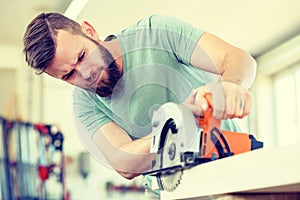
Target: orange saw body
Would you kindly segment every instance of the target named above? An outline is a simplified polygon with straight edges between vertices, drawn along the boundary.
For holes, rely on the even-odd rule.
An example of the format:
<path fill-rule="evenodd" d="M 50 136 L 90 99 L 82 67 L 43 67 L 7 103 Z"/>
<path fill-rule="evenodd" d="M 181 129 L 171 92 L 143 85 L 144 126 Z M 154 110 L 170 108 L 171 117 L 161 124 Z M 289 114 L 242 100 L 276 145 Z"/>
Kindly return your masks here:
<path fill-rule="evenodd" d="M 245 133 L 233 132 L 225 130 L 221 130 L 220 126 L 222 120 L 214 118 L 212 114 L 213 106 L 212 101 L 212 97 L 210 93 L 205 95 L 208 102 L 209 107 L 205 113 L 203 118 L 199 118 L 199 126 L 202 127 L 203 131 L 201 135 L 201 139 L 200 150 L 199 150 L 201 158 L 221 158 L 241 153 L 250 151 L 259 148 L 263 146 L 262 142 L 256 141 L 253 135 Z"/>

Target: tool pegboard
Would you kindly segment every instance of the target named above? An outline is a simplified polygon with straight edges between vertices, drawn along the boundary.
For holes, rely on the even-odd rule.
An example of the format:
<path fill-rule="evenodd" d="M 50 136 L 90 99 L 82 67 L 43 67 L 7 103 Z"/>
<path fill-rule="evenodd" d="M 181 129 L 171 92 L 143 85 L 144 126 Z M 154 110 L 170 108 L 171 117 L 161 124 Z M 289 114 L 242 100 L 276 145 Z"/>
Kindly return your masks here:
<path fill-rule="evenodd" d="M 54 126 L 46 124 L 35 124 L 28 122 L 16 121 L 8 120 L 0 116 L 0 199 L 7 199 L 11 200 L 16 199 L 53 199 L 68 199 L 65 184 L 65 169 L 63 149 L 63 142 L 64 138 L 62 132 Z"/>

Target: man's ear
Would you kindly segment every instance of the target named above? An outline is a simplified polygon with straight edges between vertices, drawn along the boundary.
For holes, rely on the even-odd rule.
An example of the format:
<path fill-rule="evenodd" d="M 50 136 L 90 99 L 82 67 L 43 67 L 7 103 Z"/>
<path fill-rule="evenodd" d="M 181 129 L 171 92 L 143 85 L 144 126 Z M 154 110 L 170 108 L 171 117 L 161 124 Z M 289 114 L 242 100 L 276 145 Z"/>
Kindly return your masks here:
<path fill-rule="evenodd" d="M 81 26 L 82 29 L 85 34 L 89 37 L 97 41 L 99 40 L 99 37 L 97 32 L 92 25 L 85 21 L 84 21 Z"/>

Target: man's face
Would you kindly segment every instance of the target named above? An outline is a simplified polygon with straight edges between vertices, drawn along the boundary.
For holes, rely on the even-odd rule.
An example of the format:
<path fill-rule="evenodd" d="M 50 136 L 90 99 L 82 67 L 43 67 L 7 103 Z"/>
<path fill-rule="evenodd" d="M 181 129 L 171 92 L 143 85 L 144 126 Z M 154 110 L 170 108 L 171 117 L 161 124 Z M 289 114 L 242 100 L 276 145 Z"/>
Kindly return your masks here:
<path fill-rule="evenodd" d="M 112 93 L 115 85 L 120 78 L 121 74 L 116 63 L 109 52 L 101 45 L 97 42 L 87 37 L 79 35 L 75 35 L 63 30 L 59 30 L 57 37 L 57 45 L 54 59 L 51 65 L 46 68 L 45 72 L 54 77 L 60 79 L 69 83 L 95 92 L 101 96 L 110 96 Z"/>

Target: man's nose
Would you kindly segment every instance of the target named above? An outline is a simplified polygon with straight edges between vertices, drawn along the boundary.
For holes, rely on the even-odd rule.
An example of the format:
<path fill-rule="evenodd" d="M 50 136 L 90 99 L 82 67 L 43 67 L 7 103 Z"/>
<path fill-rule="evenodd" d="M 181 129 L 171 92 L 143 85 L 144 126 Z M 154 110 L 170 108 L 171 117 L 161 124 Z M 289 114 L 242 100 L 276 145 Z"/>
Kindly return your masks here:
<path fill-rule="evenodd" d="M 85 80 L 89 80 L 91 77 L 91 75 L 92 67 L 88 66 L 88 65 L 83 63 L 82 65 L 78 66 L 78 70 L 81 77 Z"/>

